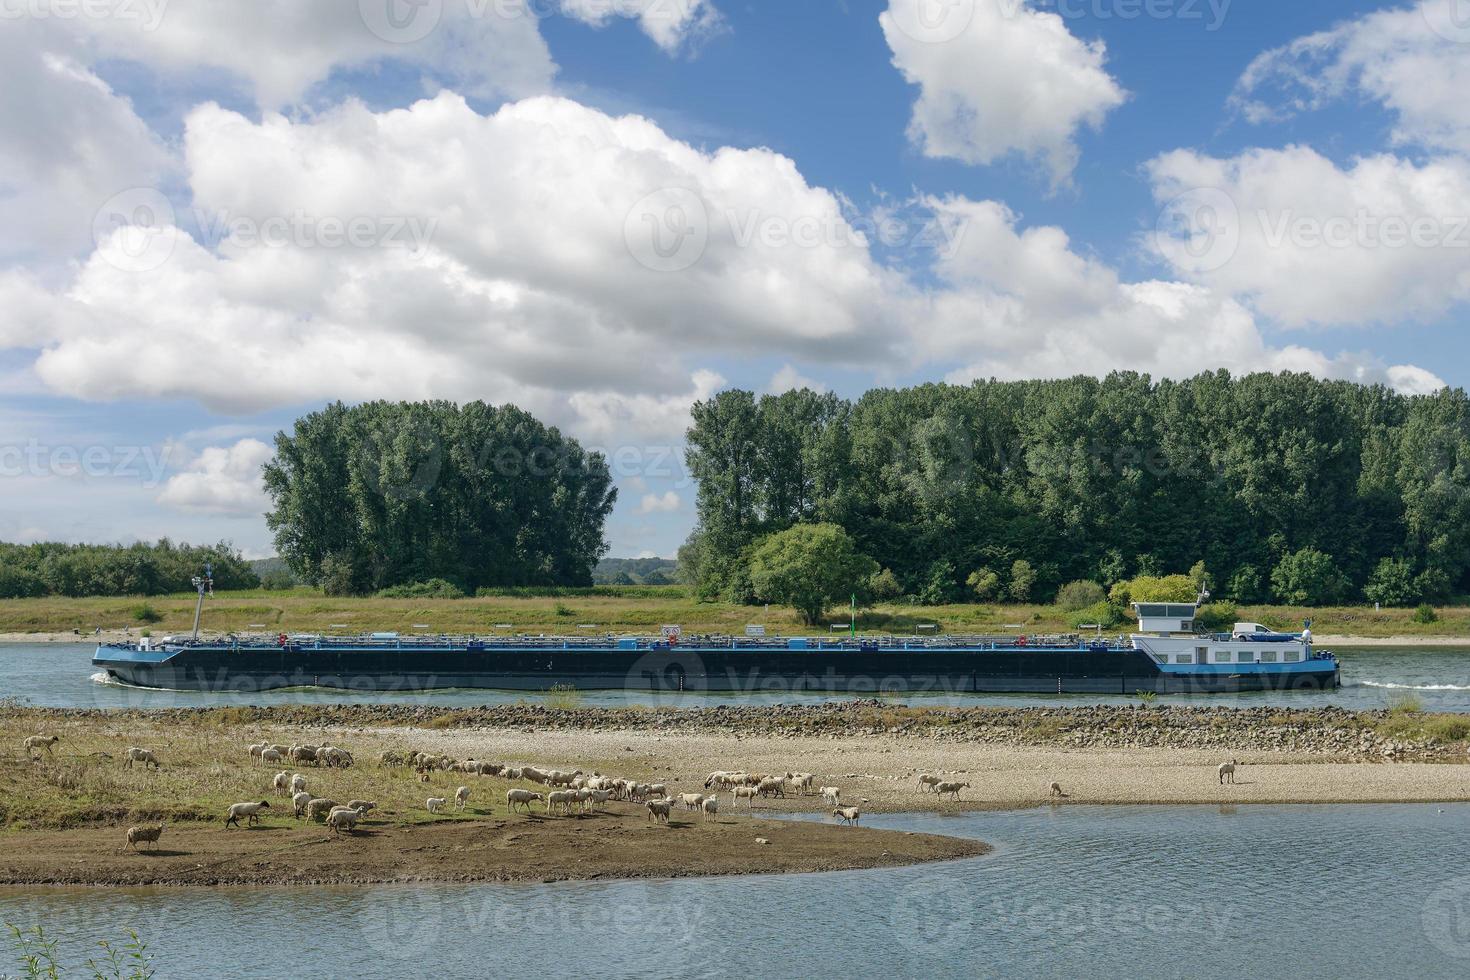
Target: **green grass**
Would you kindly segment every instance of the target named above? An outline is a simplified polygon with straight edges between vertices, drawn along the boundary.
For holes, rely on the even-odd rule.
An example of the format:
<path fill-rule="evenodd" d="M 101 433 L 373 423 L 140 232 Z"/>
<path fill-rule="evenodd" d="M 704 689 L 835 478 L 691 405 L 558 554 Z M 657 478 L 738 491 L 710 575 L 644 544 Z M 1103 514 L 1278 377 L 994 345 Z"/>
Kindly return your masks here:
<path fill-rule="evenodd" d="M 791 609 L 700 601 L 680 585 L 546 590 L 505 590 L 465 599 L 327 597 L 313 590 L 223 592 L 206 601 L 203 623 L 207 631 L 324 632 L 395 630 L 411 636 L 422 623 L 431 632 L 495 634 L 498 624 L 510 624 L 516 631 L 577 632 L 585 622 L 598 631 L 656 633 L 663 624 L 680 624 L 686 633 L 742 633 L 748 623 L 763 623 L 770 633 L 832 634 L 827 628 L 802 626 Z M 0 600 L 0 633 L 33 633 L 140 627 L 139 611 L 146 609 L 156 635 L 185 630 L 191 626 L 195 600 L 191 593 L 141 600 L 137 597 L 45 598 Z M 927 607 L 900 603 L 880 603 L 858 612 L 859 631 L 913 635 L 922 626 L 935 625 L 938 632 L 965 633 L 1071 632 L 1069 613 L 1056 606 L 980 604 L 959 604 Z M 1448 641 L 1470 635 L 1470 607 L 1442 607 L 1433 622 L 1416 622 L 1414 610 L 1342 606 L 1314 609 L 1273 606 L 1249 606 L 1239 609 L 1239 618 L 1281 629 L 1297 629 L 1309 617 L 1317 635 L 1444 637 Z M 834 607 L 829 616 L 831 622 L 848 622 L 848 610 Z"/>

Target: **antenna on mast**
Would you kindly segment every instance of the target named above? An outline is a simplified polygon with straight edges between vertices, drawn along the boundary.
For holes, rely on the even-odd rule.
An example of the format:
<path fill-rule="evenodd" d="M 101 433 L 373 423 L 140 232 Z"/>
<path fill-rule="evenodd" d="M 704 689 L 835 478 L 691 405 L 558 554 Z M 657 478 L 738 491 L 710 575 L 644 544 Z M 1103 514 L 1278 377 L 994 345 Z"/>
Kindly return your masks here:
<path fill-rule="evenodd" d="M 203 576 L 195 576 L 190 580 L 198 594 L 192 629 L 192 641 L 197 643 L 199 636 L 199 628 L 203 602 L 206 594 L 213 596 L 212 562 L 205 562 Z"/>

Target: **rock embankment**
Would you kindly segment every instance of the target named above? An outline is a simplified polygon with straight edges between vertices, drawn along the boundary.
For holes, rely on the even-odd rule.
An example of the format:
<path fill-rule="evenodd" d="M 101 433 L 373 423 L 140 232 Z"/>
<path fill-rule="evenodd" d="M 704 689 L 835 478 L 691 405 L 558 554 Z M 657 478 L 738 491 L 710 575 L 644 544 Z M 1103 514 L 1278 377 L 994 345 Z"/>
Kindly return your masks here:
<path fill-rule="evenodd" d="M 944 742 L 1088 749 L 1172 748 L 1294 753 L 1376 760 L 1464 760 L 1466 752 L 1464 726 L 1428 724 L 1433 719 L 1335 708 L 1136 706 L 1022 707 L 917 707 L 880 699 L 861 699 L 821 705 L 722 705 L 688 708 L 551 707 L 527 703 L 447 709 L 412 705 L 286 705 L 262 707 L 103 710 L 10 708 L 38 718 L 134 718 L 191 724 L 358 728 L 501 729 L 543 731 L 650 732 L 673 735 L 730 735 L 740 737 L 858 739 L 887 737 Z"/>

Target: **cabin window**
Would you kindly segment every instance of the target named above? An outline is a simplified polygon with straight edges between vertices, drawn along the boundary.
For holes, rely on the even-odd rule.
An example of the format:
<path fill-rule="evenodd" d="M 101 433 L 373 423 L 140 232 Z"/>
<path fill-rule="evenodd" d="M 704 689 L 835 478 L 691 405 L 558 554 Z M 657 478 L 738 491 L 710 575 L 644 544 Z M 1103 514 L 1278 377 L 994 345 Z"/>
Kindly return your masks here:
<path fill-rule="evenodd" d="M 1245 650 L 1247 651 L 1240 651 L 1238 657 L 1238 663 L 1254 663 L 1254 655 L 1252 651 Z"/>
<path fill-rule="evenodd" d="M 1277 653 L 1274 651 L 1261 651 L 1260 656 L 1260 662 L 1265 663 L 1275 663 L 1277 660 Z"/>
<path fill-rule="evenodd" d="M 1300 658 L 1299 653 L 1295 651 L 1283 652 L 1283 662 L 1297 662 Z"/>
<path fill-rule="evenodd" d="M 1227 650 L 1216 651 L 1215 657 L 1217 663 L 1230 663 L 1232 660 L 1232 652 Z"/>
<path fill-rule="evenodd" d="M 1194 654 L 1190 653 L 1184 653 L 1182 654 L 1177 654 L 1175 658 L 1176 664 L 1194 664 Z"/>

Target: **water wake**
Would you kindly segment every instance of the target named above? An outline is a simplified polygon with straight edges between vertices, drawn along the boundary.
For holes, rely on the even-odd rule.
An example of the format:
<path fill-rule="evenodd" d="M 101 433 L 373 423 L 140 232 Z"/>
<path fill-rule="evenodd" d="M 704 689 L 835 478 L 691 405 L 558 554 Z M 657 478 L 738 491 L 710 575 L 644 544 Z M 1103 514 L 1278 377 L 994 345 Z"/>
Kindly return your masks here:
<path fill-rule="evenodd" d="M 1425 684 L 1419 685 L 1388 682 L 1381 682 L 1364 680 L 1356 683 L 1361 686 L 1388 689 L 1431 691 L 1470 691 L 1470 685 L 1442 684 Z"/>

